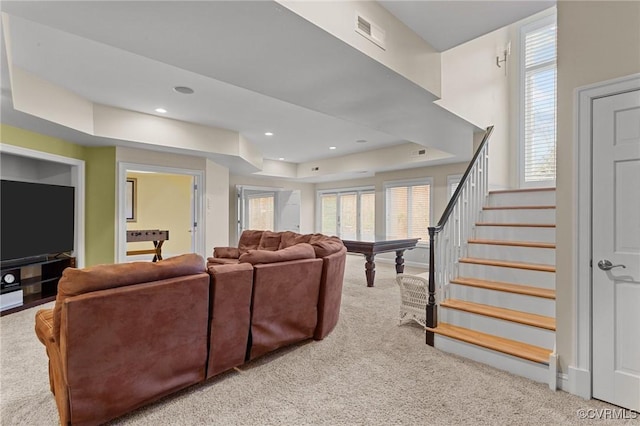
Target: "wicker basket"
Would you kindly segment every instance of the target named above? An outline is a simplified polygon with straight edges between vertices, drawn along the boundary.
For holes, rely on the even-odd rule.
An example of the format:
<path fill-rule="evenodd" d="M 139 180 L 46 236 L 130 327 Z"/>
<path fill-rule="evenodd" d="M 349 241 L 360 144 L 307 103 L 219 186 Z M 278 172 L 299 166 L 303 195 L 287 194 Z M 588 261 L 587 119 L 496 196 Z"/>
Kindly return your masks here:
<path fill-rule="evenodd" d="M 423 326 L 426 326 L 426 309 L 428 289 L 428 279 L 422 276 L 406 274 L 397 274 L 396 281 L 400 288 L 401 300 L 399 324 L 402 324 L 414 321 Z"/>

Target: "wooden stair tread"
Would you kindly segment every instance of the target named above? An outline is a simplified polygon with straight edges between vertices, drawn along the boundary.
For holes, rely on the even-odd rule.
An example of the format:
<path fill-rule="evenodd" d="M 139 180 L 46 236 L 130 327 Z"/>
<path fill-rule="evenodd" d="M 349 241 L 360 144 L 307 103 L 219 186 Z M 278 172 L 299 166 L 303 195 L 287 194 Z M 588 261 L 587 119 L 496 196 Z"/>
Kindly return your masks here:
<path fill-rule="evenodd" d="M 525 209 L 534 210 L 555 209 L 557 207 L 554 205 L 524 205 L 522 206 L 484 206 L 482 210 L 521 210 Z"/>
<path fill-rule="evenodd" d="M 461 263 L 466 263 L 493 266 L 513 268 L 518 269 L 522 269 L 546 272 L 556 272 L 556 268 L 552 265 L 538 264 L 518 262 L 506 261 L 489 259 L 469 258 L 460 258 L 459 261 Z"/>
<path fill-rule="evenodd" d="M 555 331 L 556 326 L 554 318 L 531 313 L 508 309 L 455 299 L 448 299 L 440 303 L 440 306 L 472 313 L 518 323 L 549 330 Z"/>
<path fill-rule="evenodd" d="M 477 222 L 475 226 L 494 226 L 517 227 L 523 227 L 546 228 L 554 228 L 557 226 L 554 224 L 529 223 L 506 223 L 502 222 L 498 223 L 484 222 Z"/>
<path fill-rule="evenodd" d="M 440 323 L 436 328 L 431 328 L 427 327 L 426 330 L 444 336 L 510 355 L 531 361 L 543 364 L 548 365 L 549 361 L 549 357 L 552 351 L 548 349 L 480 332 L 444 323 Z"/>
<path fill-rule="evenodd" d="M 462 277 L 458 277 L 450 281 L 451 283 L 486 289 L 512 293 L 551 299 L 555 299 L 555 290 L 536 287 L 502 282 L 483 280 L 472 278 Z"/>
<path fill-rule="evenodd" d="M 523 247 L 542 248 L 555 249 L 556 245 L 553 243 L 538 242 L 520 241 L 499 240 L 481 239 L 472 239 L 468 240 L 468 244 L 478 244 L 495 245 L 514 246 Z"/>
<path fill-rule="evenodd" d="M 554 187 L 543 187 L 541 188 L 525 188 L 517 189 L 497 190 L 493 190 L 488 193 L 490 194 L 514 193 L 540 192 L 543 191 L 554 191 L 557 189 Z"/>

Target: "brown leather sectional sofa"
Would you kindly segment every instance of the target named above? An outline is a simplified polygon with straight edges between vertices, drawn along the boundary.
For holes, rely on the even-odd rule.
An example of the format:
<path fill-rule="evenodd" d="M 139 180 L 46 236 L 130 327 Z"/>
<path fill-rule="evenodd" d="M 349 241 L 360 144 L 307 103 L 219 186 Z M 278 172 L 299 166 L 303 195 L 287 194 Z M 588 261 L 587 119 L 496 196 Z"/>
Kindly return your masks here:
<path fill-rule="evenodd" d="M 346 250 L 339 239 L 318 235 L 306 236 L 290 233 L 267 233 L 264 241 L 271 240 L 270 246 L 250 248 L 243 245 L 262 231 L 244 231 L 236 258 L 209 258 L 206 270 L 204 260 L 197 254 L 186 254 L 154 263 L 140 262 L 96 266 L 84 269 L 66 269 L 58 285 L 58 294 L 54 308 L 37 311 L 36 334 L 45 347 L 49 358 L 50 387 L 55 396 L 61 424 L 101 424 L 174 392 L 207 379 L 276 349 L 309 338 L 322 339 L 334 329 L 339 315 Z M 277 238 L 279 247 L 272 248 Z"/>

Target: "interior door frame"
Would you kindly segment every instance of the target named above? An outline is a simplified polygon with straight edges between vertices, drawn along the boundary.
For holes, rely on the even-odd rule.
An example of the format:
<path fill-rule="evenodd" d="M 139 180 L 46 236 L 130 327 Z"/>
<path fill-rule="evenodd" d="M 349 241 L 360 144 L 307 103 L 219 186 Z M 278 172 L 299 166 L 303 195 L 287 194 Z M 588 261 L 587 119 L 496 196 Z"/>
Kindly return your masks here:
<path fill-rule="evenodd" d="M 576 241 L 573 254 L 575 279 L 572 283 L 575 297 L 574 302 L 575 309 L 573 315 L 574 355 L 568 368 L 568 391 L 587 399 L 592 398 L 592 305 L 593 301 L 591 296 L 592 284 L 591 250 L 592 242 L 592 106 L 595 99 L 619 94 L 640 89 L 640 73 L 576 88 L 574 99 L 574 134 L 577 139 L 574 145 L 574 162 L 576 166 L 574 174 L 576 205 L 573 224 Z"/>
<path fill-rule="evenodd" d="M 126 176 L 128 170 L 143 171 L 148 172 L 192 176 L 194 184 L 197 187 L 193 191 L 195 199 L 193 203 L 194 211 L 192 212 L 194 220 L 199 225 L 195 227 L 193 244 L 195 248 L 195 252 L 206 258 L 205 247 L 205 224 L 204 199 L 206 192 L 204 186 L 204 172 L 200 170 L 187 169 L 152 165 L 147 164 L 124 162 L 118 162 L 118 171 L 117 192 L 118 194 L 117 205 L 116 249 L 115 258 L 118 263 L 127 262 L 125 232 L 126 234 L 127 224 L 125 211 L 126 197 Z"/>

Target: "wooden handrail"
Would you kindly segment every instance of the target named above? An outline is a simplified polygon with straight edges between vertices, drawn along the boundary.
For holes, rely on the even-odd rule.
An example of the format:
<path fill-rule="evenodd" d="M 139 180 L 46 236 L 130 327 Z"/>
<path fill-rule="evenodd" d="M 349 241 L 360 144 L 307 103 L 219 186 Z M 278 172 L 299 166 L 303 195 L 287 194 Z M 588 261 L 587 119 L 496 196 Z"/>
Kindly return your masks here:
<path fill-rule="evenodd" d="M 478 160 L 490 137 L 493 131 L 494 126 L 489 126 L 486 130 L 483 138 L 449 202 L 436 226 L 428 228 L 429 236 L 429 270 L 428 299 L 426 309 L 426 327 L 430 329 L 437 327 L 438 322 L 436 298 L 436 286 L 435 271 L 436 267 L 435 260 L 435 242 L 436 234 L 442 231 L 453 211 L 460 197 L 463 188 L 469 178 L 472 170 Z M 431 346 L 434 346 L 434 333 L 427 330 L 426 337 L 426 343 Z"/>

